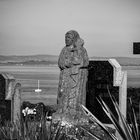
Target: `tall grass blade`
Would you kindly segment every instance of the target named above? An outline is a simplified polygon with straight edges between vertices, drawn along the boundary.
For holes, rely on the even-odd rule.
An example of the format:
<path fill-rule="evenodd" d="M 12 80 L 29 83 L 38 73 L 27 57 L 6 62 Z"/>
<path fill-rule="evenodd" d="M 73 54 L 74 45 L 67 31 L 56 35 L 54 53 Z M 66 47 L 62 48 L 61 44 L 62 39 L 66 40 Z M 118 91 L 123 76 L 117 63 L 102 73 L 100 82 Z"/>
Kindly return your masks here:
<path fill-rule="evenodd" d="M 103 125 L 103 123 L 98 120 L 84 105 L 81 105 L 82 108 L 85 114 L 91 119 L 92 119 L 92 121 L 96 122 L 110 137 L 111 138 L 114 140 L 118 140 L 117 139 L 114 135 L 109 132 L 107 128 Z"/>
<path fill-rule="evenodd" d="M 119 134 L 121 134 L 122 138 L 125 140 L 127 140 L 127 137 L 120 125 L 117 119 L 109 108 L 102 99 L 99 100 L 98 98 L 98 102 L 102 105 L 101 106 L 106 114 L 109 118 L 115 127 Z"/>
<path fill-rule="evenodd" d="M 131 124 L 130 126 L 126 119 L 122 114 L 119 108 L 119 106 L 117 102 L 113 96 L 111 94 L 108 87 L 106 88 L 108 88 L 108 92 L 112 102 L 119 117 L 119 121 L 121 122 L 119 122 L 123 130 L 126 135 L 128 140 L 139 140 L 139 135 L 138 124 L 136 118 L 136 117 L 133 106 L 132 105 L 132 101 L 130 101 L 131 113 L 130 117 L 131 116 L 130 120 L 131 118 Z"/>
<path fill-rule="evenodd" d="M 135 112 L 133 107 L 131 98 L 129 98 L 130 108 L 131 106 L 131 112 L 130 117 L 132 125 L 132 129 L 134 136 L 135 139 L 138 140 L 139 140 L 139 132 L 138 125 L 136 117 Z"/>
<path fill-rule="evenodd" d="M 127 140 L 133 140 L 134 139 L 132 135 L 131 130 L 128 124 L 127 123 L 127 122 L 123 115 L 121 114 L 118 103 L 117 102 L 115 99 L 115 97 L 114 99 L 110 92 L 108 87 L 107 87 L 110 98 L 112 102 L 119 117 L 119 122 L 120 120 L 119 124 L 120 122 L 121 127 L 123 130 L 123 131 L 125 134 L 127 138 Z"/>
<path fill-rule="evenodd" d="M 94 134 L 90 132 L 83 127 L 80 128 L 83 129 L 85 131 L 91 136 L 95 139 L 98 140 L 104 140 L 100 138 Z"/>

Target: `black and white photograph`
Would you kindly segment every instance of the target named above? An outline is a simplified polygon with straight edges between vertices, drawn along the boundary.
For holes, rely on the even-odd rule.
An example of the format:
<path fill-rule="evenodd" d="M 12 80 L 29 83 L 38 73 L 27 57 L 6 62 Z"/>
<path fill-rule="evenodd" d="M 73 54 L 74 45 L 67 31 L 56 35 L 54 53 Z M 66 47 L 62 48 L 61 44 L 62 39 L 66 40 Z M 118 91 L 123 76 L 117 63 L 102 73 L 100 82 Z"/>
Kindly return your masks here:
<path fill-rule="evenodd" d="M 0 0 L 0 140 L 140 140 L 140 0 Z"/>

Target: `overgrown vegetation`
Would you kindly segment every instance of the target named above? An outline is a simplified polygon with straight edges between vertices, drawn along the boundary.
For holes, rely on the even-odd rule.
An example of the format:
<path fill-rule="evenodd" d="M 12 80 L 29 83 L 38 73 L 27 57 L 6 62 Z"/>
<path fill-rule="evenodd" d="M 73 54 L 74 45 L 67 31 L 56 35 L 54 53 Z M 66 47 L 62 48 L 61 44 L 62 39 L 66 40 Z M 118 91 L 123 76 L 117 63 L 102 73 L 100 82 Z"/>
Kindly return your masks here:
<path fill-rule="evenodd" d="M 112 102 L 115 108 L 116 113 L 117 111 L 117 116 L 115 116 L 108 105 L 104 102 L 102 98 L 99 98 L 98 100 L 102 107 L 102 108 L 108 117 L 109 118 L 116 129 L 116 130 L 120 136 L 123 140 L 138 140 L 140 139 L 140 135 L 139 131 L 138 124 L 135 113 L 132 103 L 131 98 L 129 100 L 130 111 L 129 113 L 130 123 L 128 123 L 126 119 L 121 113 L 119 109 L 119 106 L 117 102 L 114 97 L 112 97 L 109 91 L 109 95 Z M 105 125 L 96 118 L 86 107 L 82 105 L 83 110 L 84 110 L 87 115 L 92 121 L 97 123 L 109 136 L 112 140 L 117 140 L 118 138 L 114 135 L 109 132 Z M 118 118 L 119 116 L 119 121 L 118 121 L 117 117 Z M 98 140 L 98 137 L 97 138 Z"/>
<path fill-rule="evenodd" d="M 7 122 L 2 126 L 1 124 L 0 129 L 0 139 L 3 140 L 115 140 L 119 139 L 115 136 L 115 130 L 107 127 L 94 116 L 85 106 L 81 105 L 81 107 L 88 118 L 89 120 L 89 125 L 74 125 L 68 122 L 63 121 L 59 121 L 53 125 L 52 121 L 47 121 L 46 117 L 42 117 L 40 121 L 28 121 L 28 118 L 25 118 L 25 120 L 21 119 L 14 123 L 8 122 Z M 114 115 L 111 110 L 107 105 L 102 98 L 99 98 L 98 100 L 104 111 L 107 115 L 111 121 L 115 128 L 118 133 L 123 140 L 139 140 L 140 137 L 139 134 L 138 124 L 136 118 L 134 109 L 132 103 L 131 99 L 129 100 L 130 112 L 129 110 L 130 123 L 127 122 L 127 121 L 121 113 L 119 109 L 119 107 L 116 101 L 111 95 L 109 92 L 109 94 L 110 98 L 114 106 L 118 116 L 117 116 Z M 118 117 L 119 117 L 120 122 L 119 120 L 118 122 Z"/>
<path fill-rule="evenodd" d="M 96 136 L 105 140 L 108 136 L 105 134 L 101 128 L 92 122 L 89 126 L 87 125 L 83 126 L 79 125 L 73 125 L 70 123 L 64 121 L 60 121 L 54 124 L 51 123 L 51 121 L 46 121 L 46 119 L 42 118 L 43 119 L 38 122 L 34 122 L 36 121 L 30 122 L 26 121 L 24 122 L 18 123 L 20 122 L 13 123 L 7 122 L 4 126 L 0 126 L 0 139 L 5 140 L 94 140 Z M 108 140 L 110 140 L 109 138 Z"/>

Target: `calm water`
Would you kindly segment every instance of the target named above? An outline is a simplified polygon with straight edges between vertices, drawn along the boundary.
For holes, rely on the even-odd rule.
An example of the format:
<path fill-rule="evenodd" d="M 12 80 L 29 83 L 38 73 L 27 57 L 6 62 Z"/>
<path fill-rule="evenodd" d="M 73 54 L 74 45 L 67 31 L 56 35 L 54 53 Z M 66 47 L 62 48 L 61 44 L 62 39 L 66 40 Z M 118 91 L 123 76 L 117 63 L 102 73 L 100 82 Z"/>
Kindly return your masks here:
<path fill-rule="evenodd" d="M 59 77 L 59 68 L 56 66 L 0 66 L 0 72 L 7 72 L 13 74 L 17 81 L 18 82 L 20 82 L 22 86 L 22 100 L 27 100 L 35 102 L 42 101 L 46 104 L 52 104 L 56 103 L 57 92 Z M 122 69 L 127 71 L 128 75 L 128 87 L 140 87 L 140 67 L 136 66 L 125 66 L 127 67 L 123 67 Z M 37 83 L 39 79 L 40 81 L 40 87 L 42 90 L 42 92 L 38 94 L 39 93 L 35 93 L 35 89 L 37 89 Z"/>
<path fill-rule="evenodd" d="M 125 66 L 121 68 L 123 69 L 121 70 L 126 70 L 127 72 L 128 78 L 127 76 L 127 81 L 128 87 L 138 87 L 136 88 L 140 87 L 140 66 Z"/>
<path fill-rule="evenodd" d="M 56 66 L 0 66 L 0 72 L 7 72 L 13 74 L 17 82 L 20 82 L 22 87 L 22 100 L 27 100 L 35 103 L 36 102 L 42 101 L 46 104 L 55 104 L 56 102 L 57 93 L 59 77 L 59 68 Z M 42 92 L 41 93 L 37 93 L 36 94 L 35 89 L 37 89 L 37 83 L 39 79 L 40 81 L 40 87 L 42 90 Z"/>

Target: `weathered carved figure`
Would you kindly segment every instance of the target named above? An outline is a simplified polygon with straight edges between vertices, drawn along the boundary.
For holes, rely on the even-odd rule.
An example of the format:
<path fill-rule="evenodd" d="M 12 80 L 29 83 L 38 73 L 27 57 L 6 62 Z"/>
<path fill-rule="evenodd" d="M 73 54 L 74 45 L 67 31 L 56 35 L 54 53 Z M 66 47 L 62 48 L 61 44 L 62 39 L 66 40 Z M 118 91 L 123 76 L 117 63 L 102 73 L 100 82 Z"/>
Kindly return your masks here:
<path fill-rule="evenodd" d="M 59 57 L 58 64 L 58 65 L 60 69 L 60 74 L 58 92 L 57 103 L 59 107 L 57 113 L 63 114 L 65 116 L 71 116 L 73 119 L 78 117 L 80 114 L 79 115 L 80 111 L 81 113 L 79 105 L 81 104 L 85 105 L 86 99 L 86 91 L 87 73 L 88 75 L 87 67 L 89 63 L 88 58 L 88 56 L 86 50 L 83 46 L 84 45 L 84 41 L 82 40 L 77 32 L 73 30 L 70 31 L 65 34 L 65 41 L 66 45 L 62 50 Z"/>

